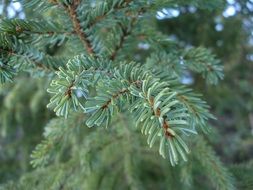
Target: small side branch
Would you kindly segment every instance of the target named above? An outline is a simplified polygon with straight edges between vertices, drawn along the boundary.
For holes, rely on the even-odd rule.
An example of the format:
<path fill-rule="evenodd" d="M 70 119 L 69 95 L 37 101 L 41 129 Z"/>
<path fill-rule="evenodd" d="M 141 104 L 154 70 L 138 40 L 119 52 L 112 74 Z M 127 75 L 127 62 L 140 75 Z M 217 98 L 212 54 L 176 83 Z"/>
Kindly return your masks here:
<path fill-rule="evenodd" d="M 110 105 L 112 101 L 112 99 L 116 99 L 121 95 L 129 92 L 129 90 L 127 89 L 123 89 L 121 90 L 112 96 L 112 98 L 107 101 L 101 108 L 101 109 L 105 109 L 108 108 L 109 104 Z"/>
<path fill-rule="evenodd" d="M 99 22 L 104 19 L 110 14 L 112 13 L 109 10 L 108 12 L 104 12 L 103 14 L 98 16 L 90 23 L 89 23 L 87 27 L 90 28 L 91 28 Z M 121 3 L 120 3 L 113 7 L 114 12 L 115 11 L 118 11 L 127 7 L 132 1 L 133 0 L 125 0 Z"/>
<path fill-rule="evenodd" d="M 146 10 L 143 8 L 141 8 L 137 13 L 137 15 L 135 15 L 131 18 L 130 22 L 130 26 L 128 27 L 122 25 L 124 24 L 119 23 L 121 29 L 123 33 L 123 34 L 120 38 L 119 43 L 115 48 L 115 49 L 112 53 L 110 57 L 110 60 L 114 61 L 120 49 L 122 49 L 122 48 L 127 37 L 131 35 L 133 28 L 137 21 L 139 15 L 143 14 Z"/>
<path fill-rule="evenodd" d="M 108 108 L 108 107 L 112 102 L 113 99 L 117 99 L 119 97 L 124 94 L 129 93 L 129 90 L 126 88 L 124 88 L 122 89 L 113 95 L 112 98 L 107 101 L 101 108 L 102 109 Z M 138 88 L 138 86 L 141 82 L 140 80 L 136 80 L 138 81 L 130 82 L 130 85 L 132 85 L 132 84 L 137 86 Z"/>
<path fill-rule="evenodd" d="M 76 33 L 79 37 L 85 48 L 89 54 L 93 54 L 95 53 L 92 47 L 91 41 L 89 40 L 87 35 L 82 31 L 81 25 L 79 20 L 78 17 L 76 10 L 80 2 L 80 0 L 75 0 L 72 5 L 66 6 L 65 7 L 70 17 L 73 24 L 74 29 Z"/>
<path fill-rule="evenodd" d="M 10 55 L 18 56 L 23 57 L 30 60 L 35 66 L 46 71 L 47 71 L 50 69 L 48 68 L 43 64 L 34 60 L 30 58 L 25 55 L 19 54 L 14 51 L 9 49 L 5 49 L 0 47 L 0 53 L 1 51 L 6 53 Z"/>
<path fill-rule="evenodd" d="M 119 50 L 122 48 L 127 37 L 131 34 L 133 26 L 136 20 L 136 18 L 134 18 L 131 20 L 130 29 L 129 29 L 125 27 L 121 24 L 120 25 L 121 31 L 122 29 L 123 34 L 120 38 L 119 43 L 115 48 L 115 49 L 111 55 L 110 58 L 110 60 L 115 60 L 115 59 L 117 55 Z"/>
<path fill-rule="evenodd" d="M 164 132 L 165 137 L 170 138 L 170 137 L 174 137 L 175 136 L 168 131 L 168 130 L 170 127 L 168 121 L 166 120 L 166 116 L 163 116 L 163 123 L 162 125 Z M 160 108 L 155 109 L 154 106 L 154 97 L 150 97 L 152 98 L 148 101 L 150 104 L 151 108 L 153 111 L 153 115 L 157 116 L 155 117 L 159 117 L 161 116 L 161 112 Z"/>

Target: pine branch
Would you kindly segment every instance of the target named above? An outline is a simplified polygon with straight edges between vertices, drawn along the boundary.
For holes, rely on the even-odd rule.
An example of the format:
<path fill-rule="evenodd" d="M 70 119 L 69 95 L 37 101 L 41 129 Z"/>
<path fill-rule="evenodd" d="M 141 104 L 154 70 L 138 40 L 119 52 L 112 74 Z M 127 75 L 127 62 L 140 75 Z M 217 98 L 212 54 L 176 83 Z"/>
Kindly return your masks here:
<path fill-rule="evenodd" d="M 129 35 L 131 35 L 133 28 L 134 25 L 137 19 L 135 18 L 137 17 L 133 17 L 130 22 L 130 28 L 128 28 L 121 23 L 119 23 L 122 33 L 122 34 L 119 41 L 118 46 L 117 44 L 114 50 L 110 56 L 110 60 L 115 60 L 115 59 L 117 55 L 119 50 L 122 49 L 124 43 L 126 39 Z"/>
<path fill-rule="evenodd" d="M 16 19 L 2 19 L 0 23 L 0 32 L 5 32 L 9 34 L 15 35 L 17 36 L 23 34 L 29 34 L 48 35 L 57 35 L 55 34 L 62 35 L 74 35 L 77 33 L 74 31 L 65 31 L 65 29 L 63 27 L 56 23 L 43 20 L 43 21 L 28 20 Z"/>
<path fill-rule="evenodd" d="M 76 32 L 74 31 L 69 32 L 63 31 L 56 31 L 58 32 L 52 31 L 43 32 L 37 31 L 33 31 L 23 30 L 22 32 L 27 34 L 31 34 L 46 35 L 50 35 L 50 36 L 58 34 L 56 35 L 68 35 L 66 36 L 76 35 Z"/>
<path fill-rule="evenodd" d="M 119 23 L 119 26 L 122 32 L 122 36 L 121 34 L 118 45 L 117 44 L 114 50 L 111 54 L 109 59 L 113 61 L 116 57 L 120 49 L 122 49 L 125 41 L 126 41 L 127 37 L 129 37 L 132 33 L 133 29 L 136 24 L 138 20 L 138 17 L 142 14 L 146 12 L 146 9 L 142 7 L 137 11 L 137 13 L 136 15 L 132 15 L 128 13 L 127 16 L 131 16 L 130 22 L 128 26 L 125 26 L 121 23 Z"/>
<path fill-rule="evenodd" d="M 126 93 L 130 93 L 129 89 L 125 88 L 124 88 L 120 90 L 111 96 L 113 97 L 107 101 L 104 105 L 102 105 L 101 109 L 105 109 L 109 107 L 108 106 L 112 103 L 113 99 L 117 99 L 118 98 L 122 95 Z M 139 86 L 141 83 L 141 81 L 139 80 L 135 81 L 131 81 L 130 84 L 131 85 L 135 85 Z"/>
<path fill-rule="evenodd" d="M 34 65 L 34 66 L 47 72 L 56 71 L 58 70 L 58 67 L 64 63 L 64 59 L 53 57 L 46 55 L 44 55 L 44 53 L 38 51 L 32 47 L 26 46 L 24 44 L 16 43 L 13 50 L 11 47 L 6 47 L 4 48 L 0 47 L 0 53 L 2 52 L 8 56 L 10 60 L 6 62 L 10 62 L 9 64 L 13 65 L 12 62 L 16 62 L 14 60 L 18 59 L 21 63 L 21 59 L 20 58 L 24 59 L 24 62 L 27 63 Z M 22 67 L 22 63 L 20 64 L 16 64 L 15 67 L 18 68 Z M 33 52 L 34 54 L 30 53 Z"/>
<path fill-rule="evenodd" d="M 117 79 L 111 80 L 101 81 L 100 85 L 97 88 L 97 96 L 87 101 L 84 107 L 84 111 L 87 113 L 91 113 L 91 115 L 86 122 L 87 127 L 100 126 L 106 122 L 106 127 L 108 126 L 115 109 L 120 111 L 122 103 L 126 101 L 130 104 L 130 110 L 133 114 L 136 126 L 143 125 L 142 131 L 146 130 L 145 134 L 149 134 L 148 143 L 151 148 L 159 135 L 160 137 L 160 154 L 165 158 L 166 146 L 168 149 L 169 156 L 170 161 L 173 166 L 178 163 L 178 154 L 186 161 L 185 153 L 189 153 L 188 147 L 180 137 L 180 133 L 195 133 L 195 131 L 182 126 L 187 126 L 188 124 L 187 119 L 188 115 L 185 111 L 180 102 L 174 99 L 176 94 L 168 88 L 166 83 L 154 78 L 151 73 L 146 72 L 140 67 L 129 64 L 127 65 L 123 64 L 126 66 L 121 66 L 115 73 L 115 78 Z"/>
<path fill-rule="evenodd" d="M 211 84 L 217 84 L 219 80 L 223 79 L 224 75 L 222 71 L 223 71 L 223 66 L 219 64 L 219 60 L 217 60 L 210 50 L 200 47 L 196 48 L 191 48 L 183 52 L 182 55 L 183 62 L 185 62 L 185 64 L 189 69 L 202 74 L 203 78 L 206 78 L 206 81 Z"/>
<path fill-rule="evenodd" d="M 111 104 L 113 99 L 116 99 L 120 96 L 124 94 L 129 92 L 129 90 L 127 89 L 124 89 L 120 90 L 120 91 L 113 95 L 112 94 L 112 98 L 107 101 L 104 105 L 102 105 L 101 109 L 105 109 Z"/>
<path fill-rule="evenodd" d="M 49 71 L 48 70 L 48 68 L 44 65 L 42 63 L 38 62 L 37 61 L 32 59 L 29 57 L 28 56 L 16 53 L 15 50 L 12 50 L 4 49 L 0 47 L 0 53 L 1 51 L 3 52 L 9 54 L 7 55 L 12 55 L 25 58 L 25 59 L 29 59 L 31 62 L 32 63 L 37 67 L 41 68 L 41 69 Z"/>
<path fill-rule="evenodd" d="M 206 142 L 201 136 L 200 136 L 195 139 L 195 153 L 194 155 L 198 161 L 199 164 L 201 164 L 206 173 L 206 174 L 212 183 L 215 188 L 218 189 L 231 190 L 235 189 L 234 180 L 234 179 L 229 171 L 223 165 L 213 150 Z"/>
<path fill-rule="evenodd" d="M 78 17 L 76 10 L 78 7 L 80 3 L 80 0 L 75 0 L 72 4 L 67 6 L 65 4 L 65 9 L 66 9 L 70 17 L 73 24 L 74 30 L 79 37 L 88 53 L 91 54 L 91 55 L 95 53 L 93 49 L 91 41 L 89 40 L 87 35 L 83 31 L 79 20 Z"/>
<path fill-rule="evenodd" d="M 223 67 L 219 63 L 219 62 L 209 50 L 204 48 L 192 48 L 185 50 L 181 50 L 173 51 L 168 53 L 164 51 L 160 51 L 152 54 L 147 60 L 147 64 L 151 69 L 154 65 L 158 65 L 163 71 L 165 66 L 169 71 L 170 75 L 172 75 L 179 78 L 183 75 L 183 71 L 187 69 L 194 72 L 199 73 L 205 78 L 207 83 L 212 84 L 217 84 L 219 80 L 223 79 Z"/>
<path fill-rule="evenodd" d="M 59 69 L 56 73 L 59 79 L 53 80 L 47 92 L 51 93 L 55 95 L 50 99 L 49 107 L 53 108 L 57 115 L 67 117 L 69 112 L 69 108 L 73 107 L 75 111 L 79 107 L 84 108 L 79 98 L 83 98 L 87 99 L 89 91 L 88 86 L 93 84 L 92 80 L 94 79 L 95 75 L 99 74 L 104 76 L 111 77 L 112 73 L 110 72 L 111 66 L 110 61 L 109 63 L 105 60 L 100 59 L 96 59 L 93 57 L 86 57 L 84 55 L 78 56 L 68 62 L 66 69 L 61 67 Z M 80 97 L 77 96 L 77 91 L 83 95 Z"/>
<path fill-rule="evenodd" d="M 91 28 L 99 22 L 106 18 L 107 16 L 111 14 L 111 10 L 115 11 L 113 12 L 118 11 L 122 9 L 127 8 L 127 6 L 134 0 L 123 0 L 123 1 L 116 4 L 110 9 L 107 11 L 103 12 L 103 14 L 98 16 L 97 17 L 93 19 L 94 20 L 90 22 L 87 27 L 90 28 Z"/>
<path fill-rule="evenodd" d="M 7 82 L 8 81 L 12 81 L 14 76 L 16 73 L 15 71 L 11 66 L 4 64 L 0 61 L 0 82 L 3 83 Z"/>
<path fill-rule="evenodd" d="M 173 167 L 181 161 L 187 161 L 190 151 L 186 142 L 193 139 L 188 135 L 196 134 L 195 125 L 206 129 L 208 119 L 213 118 L 209 111 L 209 106 L 201 98 L 179 82 L 180 74 L 187 68 L 202 75 L 208 82 L 215 83 L 222 78 L 222 68 L 219 63 L 211 53 L 204 49 L 176 50 L 170 53 L 166 52 L 159 54 L 165 47 L 169 47 L 167 36 L 160 34 L 153 25 L 147 27 L 150 23 L 150 17 L 138 16 L 149 9 L 147 16 L 154 16 L 158 10 L 167 4 L 175 6 L 182 4 L 185 0 L 179 2 L 168 0 L 142 1 L 124 0 L 92 1 L 76 0 L 32 0 L 26 3 L 41 12 L 43 18 L 51 19 L 55 12 L 42 12 L 46 10 L 52 10 L 56 7 L 61 7 L 59 16 L 54 23 L 45 20 L 40 22 L 16 19 L 12 20 L 7 19 L 0 22 L 0 81 L 11 80 L 15 73 L 13 68 L 20 65 L 20 69 L 27 70 L 22 65 L 30 67 L 34 65 L 45 70 L 57 70 L 55 77 L 51 82 L 47 91 L 52 94 L 48 107 L 54 110 L 57 116 L 65 116 L 49 123 L 44 133 L 45 141 L 38 145 L 32 155 L 34 166 L 45 165 L 51 160 L 62 162 L 67 166 L 45 172 L 46 180 L 42 179 L 38 182 L 30 180 L 23 181 L 22 187 L 29 189 L 37 188 L 46 189 L 84 188 L 89 189 L 105 188 L 104 183 L 113 188 L 114 183 L 120 183 L 117 178 L 122 177 L 122 170 L 125 170 L 125 185 L 137 189 L 145 188 L 144 183 L 140 185 L 137 172 L 142 169 L 135 166 L 135 159 L 146 162 L 151 156 L 152 163 L 159 167 L 162 162 L 150 154 L 148 159 L 137 157 L 142 153 L 143 137 L 136 138 L 135 129 L 130 128 L 134 123 L 147 138 L 147 143 L 150 147 L 155 146 L 163 158 L 167 158 Z M 217 187 L 225 190 L 226 185 L 233 188 L 229 175 L 210 149 L 200 140 L 194 148 L 199 155 L 195 159 L 209 170 L 215 170 L 214 175 L 210 177 L 213 184 L 217 181 Z M 44 54 L 43 49 L 53 49 L 57 46 L 59 41 L 66 43 L 56 54 L 70 56 L 84 50 L 84 54 L 69 60 L 65 67 L 65 62 Z M 148 52 L 141 52 L 139 64 L 130 61 L 135 58 L 136 46 L 140 39 L 148 43 Z M 119 117 L 113 120 L 120 112 L 133 120 L 130 125 L 118 125 Z M 98 129 L 94 132 L 84 126 L 91 127 L 109 127 L 110 135 L 105 135 L 105 131 Z M 149 52 L 155 55 L 150 57 L 146 68 L 144 60 Z M 111 179 L 110 170 L 114 169 L 115 182 Z M 121 56 L 129 58 L 124 61 L 114 61 Z M 76 35 L 70 40 L 66 40 L 66 35 Z M 57 144 L 63 150 L 55 150 Z M 80 113 L 80 117 L 74 117 L 75 113 Z M 190 2 L 201 2 L 198 0 L 191 0 Z M 94 167 L 97 171 L 90 173 Z M 98 153 L 102 155 L 94 159 Z M 156 168 L 152 167 L 151 171 L 154 172 Z M 159 66 L 160 61 L 165 65 Z M 54 152 L 57 158 L 53 157 Z M 186 62 L 181 63 L 181 59 Z M 136 155 L 134 159 L 130 157 Z"/>

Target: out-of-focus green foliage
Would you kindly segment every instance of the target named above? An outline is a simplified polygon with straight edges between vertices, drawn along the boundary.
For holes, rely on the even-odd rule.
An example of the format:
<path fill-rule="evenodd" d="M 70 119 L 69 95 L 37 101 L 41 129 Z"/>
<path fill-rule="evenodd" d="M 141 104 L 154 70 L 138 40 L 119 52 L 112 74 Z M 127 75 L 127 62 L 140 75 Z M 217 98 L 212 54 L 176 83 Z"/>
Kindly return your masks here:
<path fill-rule="evenodd" d="M 194 82 L 198 87 L 200 91 L 205 91 L 204 95 L 211 103 L 212 110 L 219 119 L 213 123 L 215 131 L 215 136 L 210 136 L 210 140 L 221 157 L 224 162 L 231 164 L 236 178 L 238 178 L 238 189 L 252 189 L 252 184 L 248 178 L 251 174 L 250 164 L 246 164 L 252 160 L 253 152 L 252 126 L 253 100 L 253 82 L 252 37 L 252 33 L 253 25 L 252 21 L 253 11 L 253 5 L 251 1 L 243 0 L 245 1 L 229 1 L 224 7 L 219 10 L 209 12 L 201 10 L 195 10 L 191 6 L 182 8 L 179 16 L 172 18 L 158 21 L 159 26 L 163 32 L 171 34 L 173 38 L 180 39 L 182 44 L 201 45 L 211 48 L 220 59 L 224 66 L 225 79 L 215 88 L 206 86 L 198 77 L 194 77 Z M 246 182 L 240 182 L 245 178 Z M 231 16 L 229 11 L 233 10 Z M 233 164 L 238 164 L 234 168 Z M 240 175 L 245 171 L 245 175 Z"/>

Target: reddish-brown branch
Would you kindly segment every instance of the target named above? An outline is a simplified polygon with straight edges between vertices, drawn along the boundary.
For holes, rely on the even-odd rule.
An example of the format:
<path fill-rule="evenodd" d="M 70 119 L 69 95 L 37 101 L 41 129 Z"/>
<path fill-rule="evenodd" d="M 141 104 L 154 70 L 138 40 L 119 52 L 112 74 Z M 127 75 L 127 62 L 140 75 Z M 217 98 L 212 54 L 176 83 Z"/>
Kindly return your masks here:
<path fill-rule="evenodd" d="M 164 133 L 166 137 L 173 137 L 175 136 L 168 131 L 169 125 L 169 123 L 164 119 L 163 125 Z"/>
<path fill-rule="evenodd" d="M 79 37 L 84 46 L 89 54 L 94 54 L 94 50 L 93 50 L 91 42 L 88 38 L 88 37 L 83 31 L 79 20 L 78 17 L 76 10 L 80 2 L 80 0 L 76 0 L 72 2 L 74 3 L 73 4 L 65 7 L 70 17 L 73 24 L 74 29 L 76 33 Z"/>
<path fill-rule="evenodd" d="M 118 93 L 113 95 L 111 99 L 106 102 L 101 108 L 101 109 L 105 109 L 111 104 L 112 100 L 117 98 L 121 95 L 130 91 L 128 89 L 124 89 L 118 92 Z"/>
<path fill-rule="evenodd" d="M 168 121 L 166 121 L 166 116 L 163 116 L 163 125 L 162 125 L 164 132 L 164 134 L 167 138 L 171 137 L 175 136 L 168 131 L 169 125 Z M 151 97 L 149 101 L 150 103 L 150 105 L 153 111 L 153 113 L 155 116 L 160 117 L 161 113 L 161 109 L 159 108 L 158 107 L 155 111 L 154 106 L 154 97 Z"/>
<path fill-rule="evenodd" d="M 121 90 L 112 96 L 112 98 L 105 103 L 101 108 L 101 109 L 105 109 L 106 108 L 111 104 L 112 100 L 117 98 L 121 95 L 129 92 L 129 90 L 125 88 Z M 135 84 L 137 86 L 142 82 L 140 80 L 136 80 L 138 81 L 130 82 L 130 85 Z"/>
<path fill-rule="evenodd" d="M 121 24 L 120 25 L 121 29 L 123 33 L 121 37 L 120 38 L 119 43 L 120 44 L 116 45 L 115 49 L 111 55 L 110 58 L 110 60 L 114 60 L 115 59 L 118 52 L 123 46 L 124 43 L 127 37 L 131 34 L 134 23 L 136 19 L 137 18 L 133 18 L 131 21 L 130 27 L 131 27 L 130 29 L 126 28 Z"/>
<path fill-rule="evenodd" d="M 69 96 L 67 97 L 70 98 L 72 97 L 72 88 L 74 85 L 74 81 L 72 81 L 71 85 L 68 87 L 65 93 L 65 96 Z"/>
<path fill-rule="evenodd" d="M 138 16 L 144 13 L 146 9 L 142 8 L 138 11 L 137 15 L 130 15 L 128 12 L 126 16 L 132 16 L 131 20 L 130 21 L 130 26 L 129 28 L 125 26 L 123 26 L 120 22 L 119 24 L 121 29 L 123 33 L 121 37 L 120 36 L 119 44 L 116 46 L 114 51 L 113 52 L 110 57 L 110 60 L 115 60 L 116 57 L 120 49 L 122 48 L 127 37 L 131 35 L 133 28 L 137 21 Z"/>
<path fill-rule="evenodd" d="M 110 58 L 110 60 L 114 60 L 115 59 L 118 52 L 123 46 L 123 44 L 125 40 L 127 37 L 128 36 L 129 36 L 131 32 L 129 31 L 126 30 L 128 29 L 122 28 L 123 35 L 120 37 L 119 43 L 115 48 L 115 49 L 111 55 Z"/>
<path fill-rule="evenodd" d="M 129 90 L 125 88 L 115 93 L 117 94 L 112 95 L 112 98 L 108 100 L 105 104 L 101 106 L 101 109 L 106 109 L 112 102 L 112 100 L 117 98 L 123 94 L 128 93 L 129 91 Z M 164 131 L 164 135 L 168 138 L 174 137 L 175 136 L 168 131 L 168 130 L 170 126 L 169 125 L 168 121 L 166 120 L 166 116 L 163 116 L 163 124 L 162 126 Z M 153 115 L 160 117 L 161 115 L 161 110 L 160 108 L 154 109 L 154 97 L 151 97 L 149 100 L 150 105 L 152 110 L 153 110 Z M 137 88 L 139 88 L 141 83 L 141 81 L 139 80 L 129 83 L 131 84 L 135 84 Z"/>

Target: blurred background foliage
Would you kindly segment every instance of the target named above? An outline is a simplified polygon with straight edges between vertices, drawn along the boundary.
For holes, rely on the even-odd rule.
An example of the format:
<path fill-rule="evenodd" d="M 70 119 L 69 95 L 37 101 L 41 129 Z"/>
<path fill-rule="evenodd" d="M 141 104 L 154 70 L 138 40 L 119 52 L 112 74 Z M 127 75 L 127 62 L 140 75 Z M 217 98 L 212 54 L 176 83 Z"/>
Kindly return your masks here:
<path fill-rule="evenodd" d="M 185 79 L 182 81 L 203 94 L 205 98 L 211 106 L 213 114 L 217 117 L 217 121 L 212 121 L 213 131 L 207 137 L 209 141 L 213 146 L 223 162 L 231 169 L 236 178 L 240 179 L 242 173 L 247 173 L 248 177 L 252 172 L 249 167 L 252 166 L 253 150 L 253 36 L 253 0 L 228 0 L 217 9 L 215 10 L 198 9 L 194 6 L 170 7 L 165 7 L 157 13 L 155 24 L 163 34 L 168 35 L 168 39 L 172 40 L 182 47 L 189 46 L 202 46 L 207 47 L 212 50 L 223 63 L 225 70 L 225 78 L 216 86 L 207 86 L 205 82 L 199 77 L 190 72 L 185 74 Z M 32 80 L 25 74 L 20 74 L 17 80 L 18 84 L 8 83 L 0 86 L 0 183 L 5 183 L 9 180 L 16 180 L 26 172 L 33 170 L 29 163 L 31 152 L 37 144 L 41 141 L 43 129 L 49 119 L 55 115 L 45 107 L 49 100 L 49 95 L 45 92 L 50 79 L 36 77 Z M 0 3 L 0 18 L 6 16 L 10 18 L 23 18 L 28 17 L 32 18 L 34 13 L 31 9 L 24 9 L 22 5 L 22 1 L 14 3 L 9 0 L 2 0 Z M 149 44 L 140 44 L 140 49 L 145 48 Z M 47 51 L 53 51 L 51 46 Z M 141 54 L 143 51 L 136 50 Z M 249 184 L 253 181 L 249 179 Z"/>
<path fill-rule="evenodd" d="M 220 155 L 222 160 L 226 163 L 240 163 L 252 159 L 253 153 L 253 141 L 252 137 L 253 133 L 252 117 L 253 107 L 253 44 L 253 2 L 244 0 L 236 1 L 229 0 L 224 6 L 215 11 L 197 10 L 192 7 L 184 7 L 179 10 L 175 9 L 173 14 L 168 18 L 161 18 L 166 16 L 162 14 L 158 21 L 158 25 L 164 33 L 168 34 L 173 38 L 180 39 L 180 43 L 191 46 L 201 46 L 209 47 L 214 52 L 224 65 L 225 78 L 219 85 L 212 87 L 208 86 L 199 78 L 193 76 L 195 87 L 204 94 L 205 98 L 211 105 L 213 112 L 219 119 L 213 125 L 215 131 L 215 135 L 210 135 L 211 141 Z"/>

